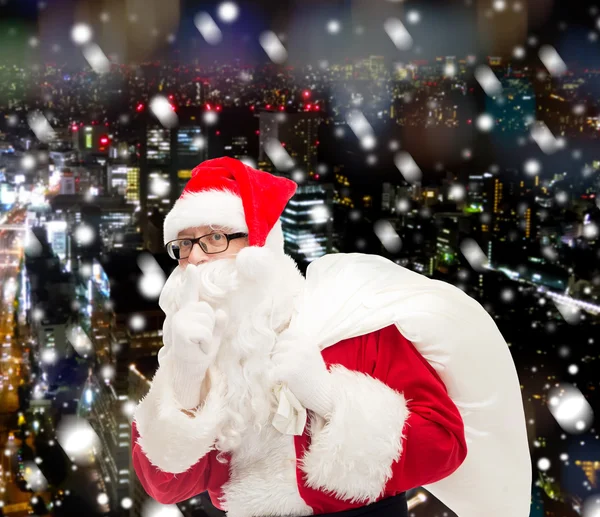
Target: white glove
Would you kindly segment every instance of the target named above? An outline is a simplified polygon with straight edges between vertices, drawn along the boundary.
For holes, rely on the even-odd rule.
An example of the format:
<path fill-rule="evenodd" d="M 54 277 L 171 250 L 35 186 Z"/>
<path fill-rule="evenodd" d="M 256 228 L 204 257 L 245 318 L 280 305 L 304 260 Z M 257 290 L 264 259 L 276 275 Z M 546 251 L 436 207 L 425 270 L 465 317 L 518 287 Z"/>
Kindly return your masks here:
<path fill-rule="evenodd" d="M 287 386 L 292 393 L 299 401 L 304 408 L 311 410 L 323 417 L 327 416 L 333 409 L 333 391 L 331 381 L 331 377 L 320 351 L 317 346 L 296 340 L 279 343 L 272 358 L 275 367 L 274 374 L 275 380 Z"/>
<path fill-rule="evenodd" d="M 228 318 L 225 312 L 221 310 L 215 311 L 208 303 L 198 301 L 199 286 L 197 280 L 196 270 L 194 266 L 187 266 L 185 289 L 182 298 L 184 302 L 179 310 L 173 314 L 171 324 L 171 341 L 172 345 L 171 356 L 172 385 L 177 402 L 185 409 L 197 407 L 200 401 L 200 390 L 207 371 L 217 355 L 226 326 Z"/>
<path fill-rule="evenodd" d="M 226 325 L 227 317 L 224 311 L 219 310 L 215 313 L 212 307 L 206 302 L 193 302 L 187 304 L 173 315 L 172 324 L 172 333 L 173 353 L 179 360 L 197 365 L 204 364 L 207 369 L 216 356 Z"/>

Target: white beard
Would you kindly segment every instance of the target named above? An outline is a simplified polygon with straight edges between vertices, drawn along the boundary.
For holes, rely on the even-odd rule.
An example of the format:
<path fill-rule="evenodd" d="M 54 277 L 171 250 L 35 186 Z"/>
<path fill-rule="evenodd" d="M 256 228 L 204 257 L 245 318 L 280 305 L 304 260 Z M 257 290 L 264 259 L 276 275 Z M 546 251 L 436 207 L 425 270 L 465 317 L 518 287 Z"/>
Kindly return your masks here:
<path fill-rule="evenodd" d="M 228 314 L 227 328 L 214 364 L 211 368 L 217 369 L 226 383 L 226 406 L 228 414 L 217 441 L 217 450 L 232 451 L 240 445 L 243 433 L 250 426 L 257 430 L 269 423 L 276 401 L 272 392 L 273 382 L 271 375 L 270 360 L 279 334 L 289 323 L 293 314 L 294 300 L 302 288 L 304 279 L 291 258 L 284 255 L 273 255 L 272 268 L 268 266 L 269 275 L 258 279 L 246 278 L 238 269 L 235 258 L 220 259 L 200 266 L 188 265 L 186 269 L 196 267 L 200 285 L 197 299 L 209 303 L 215 310 L 222 309 Z M 168 315 L 180 308 L 186 296 L 185 289 L 190 285 L 186 280 L 186 271 L 178 267 L 167 280 L 159 301 L 161 307 Z"/>

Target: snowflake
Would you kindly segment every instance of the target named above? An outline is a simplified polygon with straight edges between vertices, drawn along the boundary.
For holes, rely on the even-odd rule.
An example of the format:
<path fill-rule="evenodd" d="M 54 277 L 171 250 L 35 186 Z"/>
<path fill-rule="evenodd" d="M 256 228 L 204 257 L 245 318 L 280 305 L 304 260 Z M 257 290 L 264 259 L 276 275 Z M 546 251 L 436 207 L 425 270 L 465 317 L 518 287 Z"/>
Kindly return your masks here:
<path fill-rule="evenodd" d="M 220 20 L 226 23 L 232 23 L 238 18 L 239 14 L 239 9 L 235 2 L 227 1 L 220 4 L 218 8 L 217 14 Z"/>
<path fill-rule="evenodd" d="M 211 16 L 205 12 L 199 12 L 194 18 L 194 24 L 205 40 L 205 41 L 211 45 L 218 45 L 222 40 L 222 33 L 221 31 Z"/>
<path fill-rule="evenodd" d="M 408 152 L 404 151 L 399 151 L 394 158 L 394 163 L 407 182 L 413 184 L 420 182 L 422 177 L 422 171 Z"/>
<path fill-rule="evenodd" d="M 379 220 L 374 225 L 374 229 L 375 233 L 387 251 L 391 253 L 397 253 L 400 249 L 402 245 L 401 239 L 389 221 L 385 220 Z"/>
<path fill-rule="evenodd" d="M 481 65 L 476 68 L 475 73 L 475 77 L 478 82 L 487 95 L 491 97 L 502 93 L 502 84 L 488 65 Z"/>
<path fill-rule="evenodd" d="M 93 36 L 92 30 L 90 26 L 84 23 L 81 23 L 74 25 L 71 31 L 71 38 L 75 44 L 79 45 L 83 45 L 90 42 Z"/>
<path fill-rule="evenodd" d="M 402 22 L 396 18 L 388 18 L 384 23 L 384 29 L 398 50 L 407 50 L 413 45 L 413 39 Z"/>
<path fill-rule="evenodd" d="M 287 60 L 287 51 L 276 34 L 272 31 L 263 31 L 259 37 L 259 42 L 263 49 L 271 60 L 272 61 L 277 64 L 281 64 Z"/>
<path fill-rule="evenodd" d="M 110 62 L 109 60 L 102 50 L 97 44 L 92 43 L 85 46 L 82 51 L 83 54 L 88 63 L 95 72 L 99 74 L 103 74 L 110 71 Z"/>
<path fill-rule="evenodd" d="M 545 45 L 539 49 L 539 56 L 542 61 L 544 65 L 553 76 L 558 76 L 564 74 L 567 70 L 567 66 L 558 53 L 555 48 L 549 45 Z"/>

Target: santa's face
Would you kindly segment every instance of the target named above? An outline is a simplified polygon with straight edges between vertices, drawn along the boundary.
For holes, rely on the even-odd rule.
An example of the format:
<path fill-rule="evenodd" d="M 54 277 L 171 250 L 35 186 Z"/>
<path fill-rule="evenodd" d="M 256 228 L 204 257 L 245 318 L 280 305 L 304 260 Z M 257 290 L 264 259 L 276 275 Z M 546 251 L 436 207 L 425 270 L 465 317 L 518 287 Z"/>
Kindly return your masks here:
<path fill-rule="evenodd" d="M 180 267 L 184 268 L 190 265 L 198 265 L 216 260 L 235 257 L 239 251 L 248 245 L 248 233 L 238 232 L 230 228 L 211 226 L 200 226 L 183 230 L 178 233 L 177 239 L 168 243 L 167 248 L 171 256 L 177 259 Z"/>

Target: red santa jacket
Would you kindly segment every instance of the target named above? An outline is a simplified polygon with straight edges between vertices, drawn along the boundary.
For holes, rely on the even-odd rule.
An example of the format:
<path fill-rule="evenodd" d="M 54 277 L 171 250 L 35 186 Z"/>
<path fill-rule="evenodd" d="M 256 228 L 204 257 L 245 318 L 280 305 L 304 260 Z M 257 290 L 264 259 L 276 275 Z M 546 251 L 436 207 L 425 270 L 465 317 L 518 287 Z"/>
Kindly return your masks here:
<path fill-rule="evenodd" d="M 365 335 L 344 340 L 323 350 L 322 354 L 336 384 L 335 407 L 327 422 L 315 415 L 301 436 L 282 435 L 270 425 L 221 463 L 213 446 L 215 437 L 211 432 L 217 420 L 211 412 L 218 413 L 222 408 L 209 396 L 201 414 L 195 418 L 185 416 L 173 406 L 169 408 L 167 371 L 160 379 L 160 367 L 155 377 L 151 391 L 138 407 L 132 427 L 132 458 L 134 468 L 143 487 L 152 498 L 164 504 L 177 503 L 207 490 L 213 503 L 232 517 L 259 515 L 306 515 L 337 512 L 362 506 L 410 489 L 435 482 L 453 473 L 465 459 L 467 452 L 463 422 L 459 412 L 434 369 L 399 332 L 395 325 Z"/>

